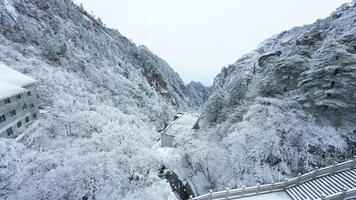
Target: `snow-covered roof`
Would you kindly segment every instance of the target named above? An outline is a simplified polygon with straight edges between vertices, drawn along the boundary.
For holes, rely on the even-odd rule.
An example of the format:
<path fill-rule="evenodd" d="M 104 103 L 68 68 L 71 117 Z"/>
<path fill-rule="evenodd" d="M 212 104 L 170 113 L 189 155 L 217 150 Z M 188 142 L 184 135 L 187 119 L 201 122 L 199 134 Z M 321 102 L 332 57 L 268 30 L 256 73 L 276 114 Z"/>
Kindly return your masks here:
<path fill-rule="evenodd" d="M 37 82 L 36 80 L 21 73 L 11 68 L 4 64 L 0 63 L 0 99 L 2 99 L 13 96 L 17 94 L 22 93 L 26 91 L 26 89 L 22 87 L 27 86 L 33 84 Z"/>
<path fill-rule="evenodd" d="M 180 115 L 178 119 L 172 122 L 166 129 L 166 130 L 162 133 L 166 135 L 177 136 L 184 132 L 188 132 L 191 131 L 195 124 L 199 118 L 199 117 L 196 116 L 191 114 L 178 114 L 176 115 Z"/>
<path fill-rule="evenodd" d="M 36 80 L 21 73 L 9 67 L 4 64 L 0 63 L 0 79 L 1 81 L 21 87 L 33 84 L 33 83 L 37 82 Z"/>
<path fill-rule="evenodd" d="M 14 95 L 22 93 L 26 91 L 27 90 L 23 88 L 12 84 L 10 84 L 1 80 L 0 81 L 0 99 L 4 99 L 8 97 L 14 96 Z"/>

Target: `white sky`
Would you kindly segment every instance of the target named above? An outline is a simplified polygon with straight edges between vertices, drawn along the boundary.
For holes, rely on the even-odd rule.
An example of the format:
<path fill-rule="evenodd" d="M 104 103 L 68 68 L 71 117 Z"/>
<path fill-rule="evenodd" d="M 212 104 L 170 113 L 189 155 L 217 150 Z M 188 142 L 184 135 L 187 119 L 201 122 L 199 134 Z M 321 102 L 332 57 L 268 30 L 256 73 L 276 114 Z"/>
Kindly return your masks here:
<path fill-rule="evenodd" d="M 351 0 L 99 0 L 75 0 L 75 2 L 82 2 L 87 11 L 93 11 L 108 27 L 117 29 L 124 35 L 139 45 L 143 44 L 168 62 L 174 70 L 178 72 L 186 83 L 192 80 L 199 81 L 207 85 L 212 83 L 213 79 L 223 66 L 233 63 L 244 54 L 254 49 L 264 40 L 271 36 L 293 27 L 311 23 L 320 18 L 326 17 L 339 6 L 343 3 L 351 2 Z"/>

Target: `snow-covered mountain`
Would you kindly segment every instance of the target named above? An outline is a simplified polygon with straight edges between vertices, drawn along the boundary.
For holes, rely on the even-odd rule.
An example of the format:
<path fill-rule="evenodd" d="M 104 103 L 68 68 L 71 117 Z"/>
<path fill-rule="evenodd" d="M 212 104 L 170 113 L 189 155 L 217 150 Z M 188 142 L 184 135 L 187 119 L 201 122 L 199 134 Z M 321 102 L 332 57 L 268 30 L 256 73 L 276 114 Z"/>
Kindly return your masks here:
<path fill-rule="evenodd" d="M 312 24 L 291 29 L 266 40 L 255 50 L 245 55 L 235 63 L 222 69 L 221 73 L 215 78 L 212 88 L 212 94 L 207 103 L 200 123 L 201 129 L 191 141 L 182 145 L 181 152 L 185 155 L 182 159 L 182 173 L 185 177 L 196 185 L 196 191 L 202 194 L 208 192 L 210 188 L 223 190 L 226 186 L 233 188 L 260 183 L 275 181 L 294 176 L 298 173 L 310 171 L 315 167 L 323 166 L 349 158 L 356 154 L 356 19 L 356 0 L 352 3 L 343 5 L 325 19 L 319 20 Z"/>
<path fill-rule="evenodd" d="M 303 108 L 311 113 L 327 119 L 334 127 L 353 128 L 356 117 L 353 113 L 356 106 L 355 90 L 356 92 L 355 80 L 356 76 L 355 67 L 356 60 L 355 39 L 355 15 L 354 3 L 350 4 L 345 4 L 327 18 L 306 26 L 293 28 L 292 30 L 286 31 L 267 40 L 260 45 L 258 49 L 246 55 L 235 63 L 226 68 L 215 78 L 213 89 L 216 92 L 222 89 L 227 90 L 238 96 L 230 97 L 230 100 L 240 100 L 249 99 L 257 97 L 267 97 L 294 100 L 298 102 Z"/>
<path fill-rule="evenodd" d="M 223 69 L 216 78 L 212 87 L 208 88 L 194 81 L 186 86 L 178 75 L 167 63 L 144 46 L 137 46 L 117 31 L 106 27 L 100 20 L 94 18 L 70 0 L 0 0 L 0 61 L 23 73 L 39 80 L 38 91 L 40 96 L 41 114 L 38 120 L 28 127 L 21 142 L 0 138 L 0 199 L 175 199 L 168 184 L 158 177 L 159 169 L 165 168 L 174 171 L 183 182 L 187 182 L 198 195 L 213 189 L 235 188 L 239 186 L 281 180 L 312 169 L 355 155 L 356 93 L 356 1 L 342 6 L 329 17 L 312 24 L 286 31 L 265 41 L 254 51 L 247 54 L 235 63 Z M 159 135 L 156 129 L 177 110 L 189 109 L 204 104 L 205 108 L 200 120 L 201 130 L 184 132 L 176 137 L 177 149 L 157 149 Z"/>
<path fill-rule="evenodd" d="M 152 147 L 160 136 L 157 129 L 178 110 L 188 110 L 189 92 L 178 74 L 174 72 L 167 63 L 143 46 L 139 47 L 115 30 L 107 28 L 99 19 L 95 19 L 82 8 L 76 5 L 70 0 L 0 0 L 0 62 L 38 80 L 38 92 L 40 99 L 41 114 L 39 119 L 27 129 L 27 135 L 21 144 L 8 140 L 0 139 L 0 162 L 6 166 L 0 170 L 0 199 L 94 199 L 141 199 L 166 199 L 170 194 L 170 188 L 156 175 L 161 163 Z M 203 103 L 199 100 L 193 104 Z M 161 192 L 151 192 L 157 190 Z"/>
<path fill-rule="evenodd" d="M 99 19 L 95 19 L 83 9 L 76 6 L 70 1 L 22 1 L 4 0 L 1 5 L 1 23 L 2 27 L 1 32 L 2 39 L 8 43 L 3 42 L 4 46 L 9 44 L 13 49 L 17 45 L 22 44 L 21 49 L 15 49 L 23 56 L 27 58 L 34 57 L 43 62 L 53 67 L 59 67 L 63 70 L 89 77 L 95 74 L 98 76 L 102 75 L 100 70 L 110 70 L 126 79 L 130 79 L 135 73 L 144 78 L 147 83 L 156 90 L 156 92 L 165 98 L 168 104 L 185 108 L 187 95 L 184 93 L 186 88 L 183 82 L 180 78 L 165 61 L 158 57 L 145 47 L 138 47 L 133 43 L 116 31 L 105 27 Z M 2 60 L 12 65 L 16 65 L 17 63 L 11 63 L 12 57 L 7 58 L 4 54 Z M 30 74 L 36 70 L 28 70 Z M 92 79 L 93 83 L 97 80 Z M 109 77 L 103 77 L 104 80 Z M 19 61 L 19 65 L 23 65 Z"/>
<path fill-rule="evenodd" d="M 341 127 L 353 127 L 356 117 L 353 113 L 356 106 L 356 98 L 354 94 L 356 90 L 355 81 L 356 76 L 355 67 L 356 60 L 355 13 L 354 2 L 352 3 L 343 5 L 324 20 L 319 20 L 313 24 L 294 28 L 274 36 L 261 44 L 256 50 L 249 53 L 244 56 L 235 63 L 222 69 L 221 73 L 216 77 L 212 87 L 215 92 L 222 90 L 226 90 L 239 96 L 229 98 L 236 100 L 252 99 L 256 97 L 265 97 L 295 100 L 305 109 L 316 115 L 321 115 L 329 120 L 334 126 Z M 337 119 L 332 117 L 338 113 Z"/>

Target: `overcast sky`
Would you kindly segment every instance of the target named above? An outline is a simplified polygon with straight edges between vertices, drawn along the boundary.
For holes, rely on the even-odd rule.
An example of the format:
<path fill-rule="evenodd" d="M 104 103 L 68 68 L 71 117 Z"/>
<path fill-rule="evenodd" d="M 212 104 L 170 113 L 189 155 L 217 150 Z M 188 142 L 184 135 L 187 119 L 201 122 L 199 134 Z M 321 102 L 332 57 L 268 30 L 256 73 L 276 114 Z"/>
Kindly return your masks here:
<path fill-rule="evenodd" d="M 183 79 L 187 83 L 194 79 L 208 85 L 212 84 L 213 79 L 223 66 L 233 63 L 244 54 L 254 49 L 265 39 L 293 27 L 311 23 L 320 18 L 326 17 L 339 6 L 343 3 L 350 2 L 352 0 L 99 0 L 75 0 L 75 2 L 82 2 L 87 11 L 93 11 L 96 17 L 100 17 L 108 27 L 117 29 L 124 35 L 139 45 L 143 44 L 168 62 L 174 70 L 178 72 Z"/>

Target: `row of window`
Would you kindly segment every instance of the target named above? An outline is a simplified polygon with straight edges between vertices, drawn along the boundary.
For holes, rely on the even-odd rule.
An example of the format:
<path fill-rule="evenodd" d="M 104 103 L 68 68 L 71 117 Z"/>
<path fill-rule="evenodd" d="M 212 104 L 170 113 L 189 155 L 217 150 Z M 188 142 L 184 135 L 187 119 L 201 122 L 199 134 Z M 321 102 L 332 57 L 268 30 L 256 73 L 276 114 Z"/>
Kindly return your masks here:
<path fill-rule="evenodd" d="M 16 116 L 16 110 L 12 110 L 10 113 L 11 116 Z"/>
<path fill-rule="evenodd" d="M 7 99 L 4 99 L 5 104 L 10 104 L 11 103 L 11 99 L 9 98 L 5 98 Z M 15 99 L 21 99 L 22 98 L 22 94 L 19 94 L 15 96 Z M 25 94 L 28 96 L 32 96 L 32 95 L 31 91 L 29 91 Z"/>
<path fill-rule="evenodd" d="M 13 131 L 12 127 L 11 127 L 7 129 L 7 135 L 9 136 L 13 135 L 14 132 Z M 17 122 L 17 126 L 19 129 L 22 125 L 22 121 L 18 121 L 20 122 Z M 32 116 L 33 119 L 36 119 L 37 117 L 37 113 L 33 113 Z M 25 123 L 28 123 L 30 120 L 28 116 L 26 117 L 25 118 Z"/>
<path fill-rule="evenodd" d="M 5 122 L 6 120 L 6 119 L 5 115 L 1 115 L 0 118 L 0 123 Z M 16 110 L 12 110 L 10 113 L 10 115 L 13 116 L 11 117 L 16 116 Z M 26 110 L 27 108 L 27 104 L 25 104 L 22 106 L 22 110 Z M 30 109 L 33 109 L 34 108 L 34 104 L 32 102 L 30 105 Z"/>
<path fill-rule="evenodd" d="M 25 104 L 22 106 L 22 110 L 26 110 L 27 108 L 27 104 Z M 30 109 L 33 109 L 34 108 L 34 104 L 32 102 L 30 105 Z"/>

